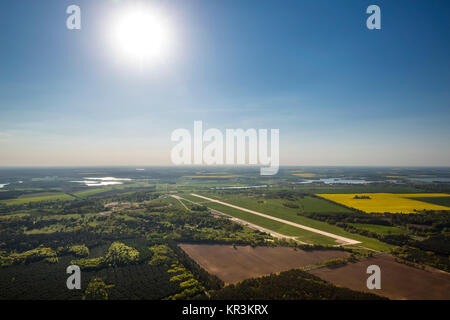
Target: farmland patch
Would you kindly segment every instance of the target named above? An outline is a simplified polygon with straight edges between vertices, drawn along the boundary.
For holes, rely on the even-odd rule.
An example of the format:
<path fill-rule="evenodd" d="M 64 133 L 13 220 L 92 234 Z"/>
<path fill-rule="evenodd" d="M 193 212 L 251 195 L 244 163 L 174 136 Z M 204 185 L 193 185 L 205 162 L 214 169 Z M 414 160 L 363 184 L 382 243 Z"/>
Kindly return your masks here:
<path fill-rule="evenodd" d="M 357 209 L 367 213 L 384 213 L 388 212 L 393 213 L 413 213 L 425 210 L 434 210 L 439 211 L 446 210 L 450 210 L 450 207 L 422 201 L 413 200 L 417 198 L 425 198 L 429 199 L 450 197 L 448 194 L 436 193 L 400 194 L 386 193 L 365 193 L 363 194 L 320 194 L 316 195 L 323 198 L 345 206 Z"/>
<path fill-rule="evenodd" d="M 423 270 L 397 262 L 393 256 L 387 254 L 383 254 L 339 267 L 317 269 L 310 272 L 319 277 L 336 285 L 346 287 L 355 290 L 374 293 L 393 299 L 450 299 L 450 275 L 445 272 L 430 268 Z M 366 281 L 369 275 L 366 272 L 369 265 L 378 265 L 381 270 L 381 290 L 369 290 L 366 285 Z"/>
<path fill-rule="evenodd" d="M 316 264 L 328 260 L 348 257 L 349 253 L 344 251 L 332 250 L 323 250 L 307 251 L 284 247 L 262 247 L 238 246 L 234 247 L 229 245 L 211 245 L 189 244 L 180 244 L 179 246 L 193 259 L 202 267 L 210 273 L 215 275 L 227 283 L 235 283 L 250 278 L 259 277 L 265 275 Z"/>

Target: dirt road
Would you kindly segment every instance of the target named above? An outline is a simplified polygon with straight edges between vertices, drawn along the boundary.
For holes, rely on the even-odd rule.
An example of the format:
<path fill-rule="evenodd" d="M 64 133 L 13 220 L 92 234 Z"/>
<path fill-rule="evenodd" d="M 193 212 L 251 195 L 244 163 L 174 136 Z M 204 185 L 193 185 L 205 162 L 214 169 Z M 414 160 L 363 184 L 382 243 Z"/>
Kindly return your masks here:
<path fill-rule="evenodd" d="M 244 208 L 227 203 L 214 199 L 202 196 L 197 194 L 191 193 L 191 195 L 199 198 L 220 204 L 226 206 L 243 211 L 269 219 L 299 228 L 325 236 L 338 240 L 341 244 L 346 245 L 352 245 L 362 243 L 359 241 L 355 240 L 336 235 L 334 234 L 317 229 L 302 225 L 286 220 L 278 218 L 265 214 Z"/>
<path fill-rule="evenodd" d="M 220 211 L 210 208 L 209 208 L 212 214 L 214 214 L 220 216 L 225 216 L 231 220 L 232 221 L 250 228 L 256 230 L 266 233 L 272 236 L 273 237 L 280 239 L 288 239 L 296 241 L 302 244 L 307 244 L 297 239 L 297 237 L 289 236 L 278 233 L 271 230 L 254 224 L 249 222 L 229 215 Z M 181 200 L 183 200 L 187 201 L 196 205 L 205 205 L 181 197 L 176 195 L 172 195 L 170 196 L 176 199 L 189 211 L 190 211 Z"/>

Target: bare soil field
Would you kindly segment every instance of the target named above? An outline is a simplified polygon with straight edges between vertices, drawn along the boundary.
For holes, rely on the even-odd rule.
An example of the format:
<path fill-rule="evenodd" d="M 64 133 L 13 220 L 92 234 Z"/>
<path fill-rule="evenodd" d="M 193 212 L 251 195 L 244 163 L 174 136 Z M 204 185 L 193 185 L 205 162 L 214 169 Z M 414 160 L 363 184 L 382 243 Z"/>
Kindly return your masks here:
<path fill-rule="evenodd" d="M 204 269 L 220 278 L 227 284 L 234 283 L 250 278 L 258 277 L 269 274 L 311 265 L 331 259 L 348 257 L 349 253 L 344 251 L 330 250 L 305 251 L 286 247 L 265 247 L 237 246 L 236 249 L 229 245 L 210 245 L 188 244 L 180 244 L 179 246 Z"/>
<path fill-rule="evenodd" d="M 351 263 L 344 266 L 331 268 L 322 268 L 311 271 L 311 273 L 325 280 L 337 285 L 355 290 L 369 292 L 384 296 L 391 299 L 401 300 L 405 299 L 412 300 L 424 299 L 425 300 L 450 300 L 450 274 L 442 271 L 430 268 L 423 270 L 400 263 L 396 262 L 394 257 L 388 254 L 384 254 L 374 257 L 365 259 L 355 263 Z M 381 290 L 369 290 L 366 285 L 367 278 L 371 275 L 366 273 L 367 267 L 371 265 L 378 265 L 381 270 Z"/>

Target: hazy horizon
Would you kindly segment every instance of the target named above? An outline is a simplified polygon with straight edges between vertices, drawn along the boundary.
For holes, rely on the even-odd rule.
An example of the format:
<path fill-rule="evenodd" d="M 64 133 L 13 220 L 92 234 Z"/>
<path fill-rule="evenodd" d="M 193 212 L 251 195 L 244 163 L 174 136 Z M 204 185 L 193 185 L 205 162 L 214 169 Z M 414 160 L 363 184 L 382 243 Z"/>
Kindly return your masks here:
<path fill-rule="evenodd" d="M 46 166 L 47 165 L 34 166 L 1 165 L 0 169 L 20 168 L 29 169 L 64 168 L 72 169 L 81 168 L 100 168 L 104 169 L 125 168 L 133 169 L 162 168 L 198 169 L 213 169 L 217 168 L 232 169 L 253 169 L 257 170 L 261 166 L 253 165 L 175 165 L 171 164 L 172 165 L 104 165 L 106 166 L 100 165 L 60 165 Z M 353 168 L 384 169 L 449 169 L 450 166 L 401 166 L 379 165 L 280 165 L 280 169 L 287 168 L 344 168 L 349 169 Z"/>

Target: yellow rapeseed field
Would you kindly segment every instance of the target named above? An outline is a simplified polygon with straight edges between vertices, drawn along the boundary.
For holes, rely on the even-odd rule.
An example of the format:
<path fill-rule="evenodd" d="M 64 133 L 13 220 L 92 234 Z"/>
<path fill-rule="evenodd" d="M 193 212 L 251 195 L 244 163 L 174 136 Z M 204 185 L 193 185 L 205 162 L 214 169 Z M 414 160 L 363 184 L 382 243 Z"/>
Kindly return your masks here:
<path fill-rule="evenodd" d="M 317 194 L 317 196 L 330 200 L 337 203 L 369 213 L 383 213 L 387 212 L 394 213 L 414 213 L 423 210 L 450 210 L 449 207 L 434 204 L 411 199 L 409 198 L 436 197 L 449 197 L 449 194 L 437 193 L 426 193 L 404 194 L 382 193 L 367 193 L 365 194 Z M 354 197 L 356 196 L 360 199 Z"/>

